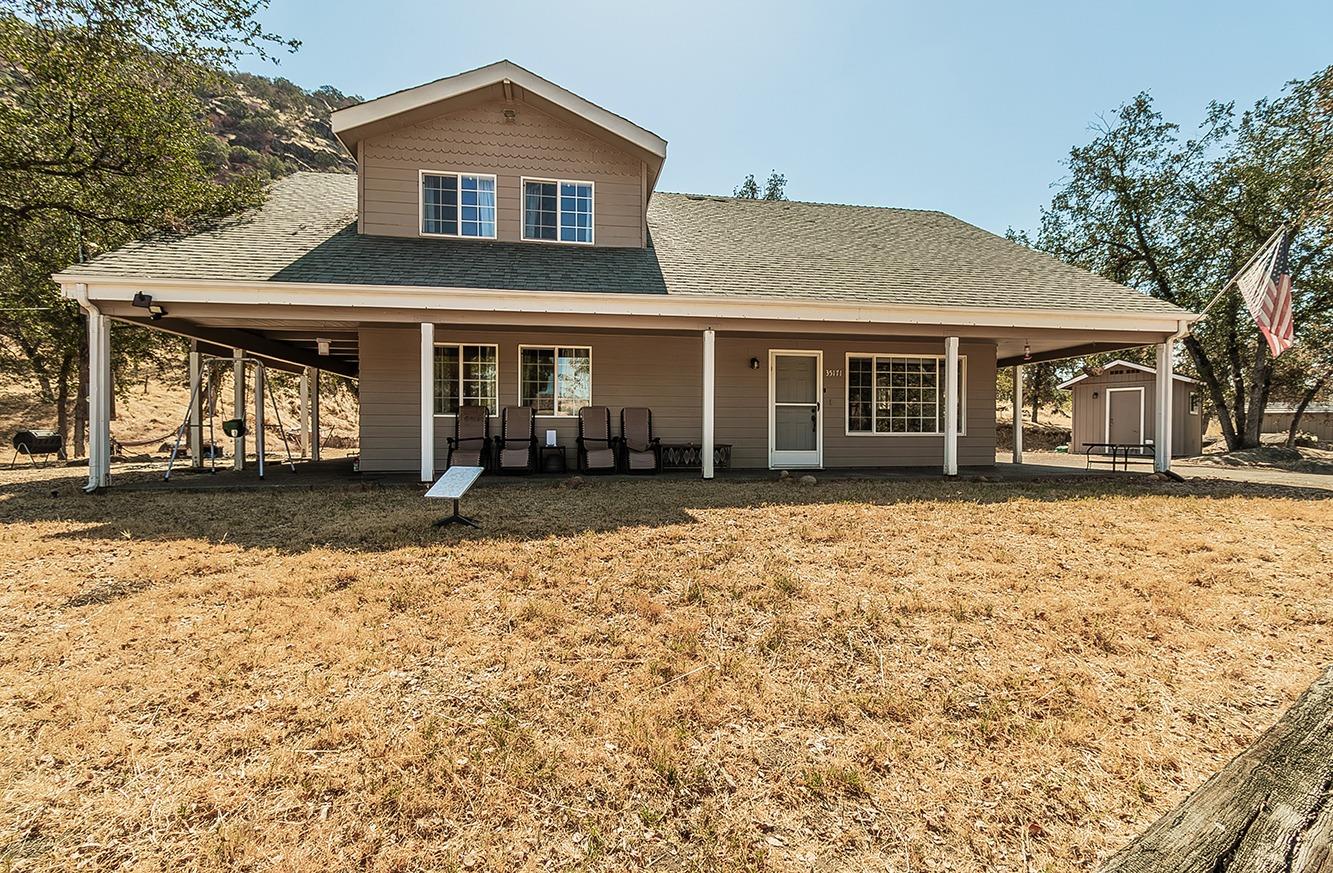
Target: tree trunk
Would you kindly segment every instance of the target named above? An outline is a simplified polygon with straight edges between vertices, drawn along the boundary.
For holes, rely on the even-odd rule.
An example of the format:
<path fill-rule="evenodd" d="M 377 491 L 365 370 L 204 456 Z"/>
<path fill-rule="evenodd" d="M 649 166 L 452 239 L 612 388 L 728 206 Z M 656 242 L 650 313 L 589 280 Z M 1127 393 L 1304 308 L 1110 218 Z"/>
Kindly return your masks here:
<path fill-rule="evenodd" d="M 1325 873 L 1333 869 L 1333 670 L 1331 666 L 1266 733 L 1192 794 L 1109 860 L 1101 873 Z"/>
<path fill-rule="evenodd" d="M 1264 412 L 1271 387 L 1272 363 L 1267 351 L 1267 341 L 1260 335 L 1257 339 L 1249 386 L 1249 405 L 1244 433 L 1244 448 L 1256 448 L 1262 444 L 1261 438 Z"/>
<path fill-rule="evenodd" d="M 74 407 L 74 430 L 72 440 L 72 457 L 85 457 L 85 439 L 89 408 L 88 404 L 89 356 L 86 334 L 81 337 L 78 351 L 77 370 L 78 374 Z"/>
<path fill-rule="evenodd" d="M 1294 410 L 1285 444 L 1289 448 L 1294 447 L 1299 428 L 1299 424 L 1307 407 L 1327 383 L 1330 377 L 1333 377 L 1333 371 L 1324 373 L 1302 396 Z"/>
<path fill-rule="evenodd" d="M 68 453 L 70 444 L 69 421 L 69 388 L 73 357 L 72 352 L 66 351 L 62 357 L 57 379 L 57 393 L 56 397 L 57 415 L 57 430 L 60 436 L 62 451 Z"/>
<path fill-rule="evenodd" d="M 1210 395 L 1228 450 L 1239 449 L 1239 439 L 1224 392 L 1223 387 L 1199 340 L 1192 335 L 1186 335 L 1183 342 L 1193 361 L 1198 373 Z"/>

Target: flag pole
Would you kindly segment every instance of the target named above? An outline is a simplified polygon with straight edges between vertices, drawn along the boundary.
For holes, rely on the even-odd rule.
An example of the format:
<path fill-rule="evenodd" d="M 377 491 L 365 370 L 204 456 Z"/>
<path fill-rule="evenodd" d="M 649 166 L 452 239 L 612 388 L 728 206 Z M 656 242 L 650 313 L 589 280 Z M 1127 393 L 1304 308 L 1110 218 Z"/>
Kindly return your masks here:
<path fill-rule="evenodd" d="M 1268 239 L 1222 287 L 1203 309 L 1199 314 L 1198 318 L 1191 323 L 1188 329 L 1191 333 L 1197 325 L 1201 323 L 1215 304 L 1221 299 L 1237 280 L 1242 275 L 1250 268 L 1259 257 L 1268 251 L 1281 234 L 1287 232 L 1287 226 L 1284 222 Z"/>

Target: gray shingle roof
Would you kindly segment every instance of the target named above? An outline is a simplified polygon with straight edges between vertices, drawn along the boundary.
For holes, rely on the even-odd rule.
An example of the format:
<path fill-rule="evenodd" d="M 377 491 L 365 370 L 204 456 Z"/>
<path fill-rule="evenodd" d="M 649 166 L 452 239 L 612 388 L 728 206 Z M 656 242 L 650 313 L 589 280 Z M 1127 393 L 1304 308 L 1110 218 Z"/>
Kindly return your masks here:
<path fill-rule="evenodd" d="M 649 208 L 650 249 L 591 248 L 495 242 L 362 236 L 356 233 L 356 179 L 352 175 L 298 173 L 275 184 L 266 205 L 192 236 L 146 239 L 78 266 L 80 275 L 164 279 L 168 278 L 693 295 L 864 302 L 869 304 L 1087 310 L 1113 312 L 1180 313 L 1175 307 L 1025 248 L 940 212 L 780 201 L 774 202 L 663 193 L 654 194 Z"/>

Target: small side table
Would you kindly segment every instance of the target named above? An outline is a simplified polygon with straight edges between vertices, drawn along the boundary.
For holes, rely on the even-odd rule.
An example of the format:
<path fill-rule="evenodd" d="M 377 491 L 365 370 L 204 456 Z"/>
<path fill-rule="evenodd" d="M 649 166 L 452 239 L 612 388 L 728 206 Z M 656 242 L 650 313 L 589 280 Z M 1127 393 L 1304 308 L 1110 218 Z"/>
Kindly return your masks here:
<path fill-rule="evenodd" d="M 539 446 L 539 470 L 544 473 L 552 473 L 563 474 L 567 472 L 567 460 L 565 447 L 560 445 L 553 446 Z"/>

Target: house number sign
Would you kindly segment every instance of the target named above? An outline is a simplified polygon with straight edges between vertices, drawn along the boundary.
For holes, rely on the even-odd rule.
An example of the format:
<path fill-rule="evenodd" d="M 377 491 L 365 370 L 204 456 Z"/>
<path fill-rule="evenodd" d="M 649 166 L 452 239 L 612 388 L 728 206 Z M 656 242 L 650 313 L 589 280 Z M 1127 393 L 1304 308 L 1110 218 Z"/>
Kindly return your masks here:
<path fill-rule="evenodd" d="M 836 378 L 842 375 L 842 369 L 825 369 L 825 378 Z"/>

